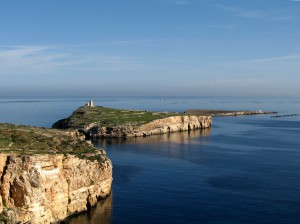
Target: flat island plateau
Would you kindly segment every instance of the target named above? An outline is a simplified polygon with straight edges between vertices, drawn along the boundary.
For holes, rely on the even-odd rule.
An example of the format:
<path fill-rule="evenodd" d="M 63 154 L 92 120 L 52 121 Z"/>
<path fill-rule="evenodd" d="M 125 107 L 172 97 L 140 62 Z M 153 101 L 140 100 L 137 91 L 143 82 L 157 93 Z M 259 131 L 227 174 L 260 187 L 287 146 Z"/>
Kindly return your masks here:
<path fill-rule="evenodd" d="M 123 138 L 138 137 L 182 131 L 200 130 L 210 128 L 212 124 L 212 116 L 223 116 L 261 114 L 270 113 L 261 111 L 253 112 L 245 111 L 240 112 L 226 111 L 189 110 L 183 113 L 155 112 L 139 110 L 115 109 L 98 106 L 94 107 L 91 100 L 88 104 L 75 110 L 70 117 L 58 121 L 53 124 L 52 129 L 8 124 L 0 124 L 0 173 L 1 179 L 0 186 L 1 190 L 0 201 L 0 223 L 58 223 L 74 214 L 85 211 L 96 204 L 98 199 L 104 198 L 110 194 L 112 182 L 112 164 L 103 149 L 96 148 L 91 144 L 90 139 L 105 138 Z"/>
<path fill-rule="evenodd" d="M 181 115 L 179 113 L 161 112 L 155 112 L 140 110 L 115 109 L 98 106 L 96 107 L 81 107 L 74 111 L 70 117 L 60 120 L 53 124 L 52 128 L 67 129 L 75 129 L 85 134 L 88 139 L 107 138 L 117 138 L 140 137 L 145 137 L 151 135 L 168 133 L 180 131 L 187 131 L 207 128 L 211 127 L 212 121 L 211 116 Z"/>

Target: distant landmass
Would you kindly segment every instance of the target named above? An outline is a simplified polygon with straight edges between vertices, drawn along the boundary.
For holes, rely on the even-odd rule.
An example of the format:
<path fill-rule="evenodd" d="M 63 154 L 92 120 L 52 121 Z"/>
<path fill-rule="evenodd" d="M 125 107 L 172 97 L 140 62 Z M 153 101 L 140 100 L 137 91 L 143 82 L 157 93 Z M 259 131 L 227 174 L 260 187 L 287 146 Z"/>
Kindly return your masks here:
<path fill-rule="evenodd" d="M 221 110 L 213 110 L 195 109 L 190 109 L 186 111 L 185 110 L 184 114 L 189 115 L 209 116 L 215 117 L 222 116 L 236 116 L 251 115 L 270 114 L 275 114 L 278 112 L 266 111 L 259 110 L 257 111 L 253 111 L 243 110 L 239 111 Z"/>
<path fill-rule="evenodd" d="M 73 112 L 71 116 L 65 119 L 60 120 L 53 124 L 52 128 L 67 129 L 69 128 L 76 129 L 85 134 L 87 138 L 121 138 L 149 136 L 150 135 L 168 133 L 180 131 L 185 131 L 208 128 L 211 127 L 212 121 L 210 116 L 198 116 L 182 115 L 178 113 L 162 112 L 155 112 L 140 110 L 116 109 L 108 108 L 99 106 L 95 107 L 85 106 L 79 108 Z"/>
<path fill-rule="evenodd" d="M 99 106 L 94 106 L 92 99 L 88 103 L 74 111 L 70 117 L 55 122 L 52 127 L 59 129 L 76 129 L 81 132 L 84 133 L 87 139 L 108 138 L 116 138 L 143 137 L 152 135 L 182 131 L 187 131 L 210 128 L 212 124 L 212 116 L 237 116 L 246 115 L 269 114 L 273 114 L 277 112 L 255 111 L 236 111 L 214 110 L 190 109 L 181 114 L 172 112 L 154 112 L 141 110 L 116 109 Z"/>

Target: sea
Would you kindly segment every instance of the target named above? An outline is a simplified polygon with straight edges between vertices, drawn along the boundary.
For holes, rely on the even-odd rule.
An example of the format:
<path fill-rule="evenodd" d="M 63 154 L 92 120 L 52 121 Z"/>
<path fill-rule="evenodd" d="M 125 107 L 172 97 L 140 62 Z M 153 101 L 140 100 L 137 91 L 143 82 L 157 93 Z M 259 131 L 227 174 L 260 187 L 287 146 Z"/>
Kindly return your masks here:
<path fill-rule="evenodd" d="M 113 165 L 113 182 L 111 196 L 98 202 L 97 206 L 89 211 L 70 217 L 65 223 L 75 224 L 122 223 L 163 223 L 182 224 L 190 223 L 215 224 L 300 224 L 300 115 L 277 117 L 262 115 L 225 117 L 213 117 L 213 124 L 210 129 L 123 140 L 117 139 L 95 141 L 94 146 L 104 148 Z M 134 109 L 157 111 L 183 112 L 188 109 L 245 110 L 253 110 L 276 111 L 280 115 L 300 114 L 300 98 L 239 98 L 217 97 L 93 97 L 95 105 L 115 108 Z M 0 122 L 46 127 L 50 127 L 57 120 L 68 117 L 77 108 L 85 104 L 90 99 L 83 97 L 47 97 L 43 98 L 31 97 L 1 97 L 0 102 Z"/>

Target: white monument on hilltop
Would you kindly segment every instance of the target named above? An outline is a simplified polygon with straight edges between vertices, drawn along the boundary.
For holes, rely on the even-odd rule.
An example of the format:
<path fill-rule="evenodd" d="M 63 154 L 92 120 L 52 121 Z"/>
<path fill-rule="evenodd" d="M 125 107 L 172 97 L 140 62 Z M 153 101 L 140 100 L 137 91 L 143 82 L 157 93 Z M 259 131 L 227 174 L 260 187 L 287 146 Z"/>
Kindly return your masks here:
<path fill-rule="evenodd" d="M 84 105 L 87 107 L 94 107 L 94 104 L 91 98 L 90 101 L 86 104 Z"/>

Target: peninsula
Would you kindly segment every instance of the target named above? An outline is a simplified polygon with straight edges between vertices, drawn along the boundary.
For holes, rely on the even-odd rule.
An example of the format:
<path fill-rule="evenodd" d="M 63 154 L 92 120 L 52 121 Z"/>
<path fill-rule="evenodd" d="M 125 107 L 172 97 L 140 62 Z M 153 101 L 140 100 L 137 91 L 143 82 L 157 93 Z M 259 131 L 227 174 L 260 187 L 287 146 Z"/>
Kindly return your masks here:
<path fill-rule="evenodd" d="M 212 121 L 211 116 L 181 115 L 177 113 L 163 112 L 155 112 L 140 110 L 116 109 L 108 108 L 100 106 L 90 106 L 86 105 L 75 110 L 71 116 L 65 119 L 60 120 L 53 124 L 52 128 L 65 129 L 74 129 L 84 133 L 87 139 L 95 138 L 118 138 L 139 137 L 181 131 L 187 131 L 207 128 L 211 127 Z"/>
<path fill-rule="evenodd" d="M 90 207 L 95 205 L 98 199 L 103 198 L 110 194 L 112 179 L 112 164 L 105 154 L 104 150 L 93 147 L 90 143 L 85 140 L 85 136 L 76 131 L 65 131 L 27 126 L 20 126 L 9 124 L 0 124 L 0 172 L 1 180 L 0 185 L 1 189 L 0 202 L 0 223 L 30 223 L 34 224 L 39 223 L 55 223 L 60 221 L 73 214 L 85 211 Z"/>
<path fill-rule="evenodd" d="M 215 110 L 191 109 L 186 111 L 182 114 L 171 112 L 154 112 L 142 110 L 114 109 L 101 106 L 94 106 L 92 99 L 88 103 L 74 111 L 70 117 L 58 121 L 53 124 L 52 127 L 58 129 L 72 129 L 77 130 L 85 135 L 86 139 L 109 138 L 122 138 L 148 136 L 152 135 L 182 131 L 188 131 L 209 128 L 212 124 L 212 117 L 221 116 L 259 115 L 260 114 L 274 114 L 277 112 L 261 111 L 263 110 L 253 111 L 237 111 Z"/>

